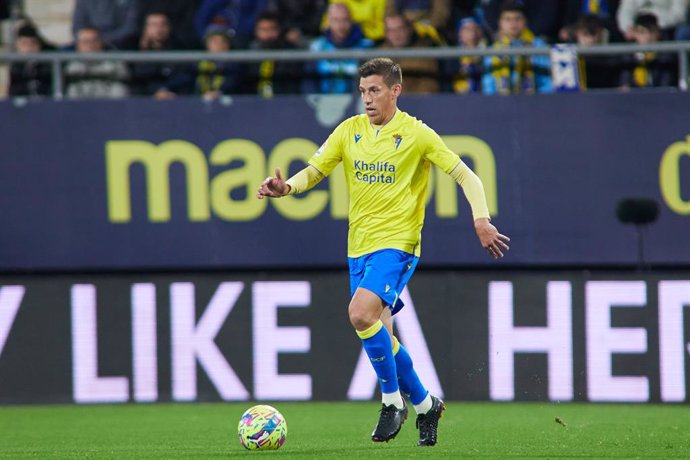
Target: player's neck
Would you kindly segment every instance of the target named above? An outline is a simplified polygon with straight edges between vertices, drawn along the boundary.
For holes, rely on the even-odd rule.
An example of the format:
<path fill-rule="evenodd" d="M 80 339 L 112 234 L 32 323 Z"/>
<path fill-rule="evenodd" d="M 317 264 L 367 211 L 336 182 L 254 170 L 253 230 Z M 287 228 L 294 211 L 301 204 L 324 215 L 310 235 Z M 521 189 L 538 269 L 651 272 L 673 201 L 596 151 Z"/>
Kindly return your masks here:
<path fill-rule="evenodd" d="M 375 129 L 379 130 L 381 129 L 389 123 L 395 116 L 397 112 L 397 107 L 393 109 L 393 110 L 389 115 L 385 117 L 383 122 L 379 125 L 375 124 L 374 123 L 370 121 L 371 126 Z"/>

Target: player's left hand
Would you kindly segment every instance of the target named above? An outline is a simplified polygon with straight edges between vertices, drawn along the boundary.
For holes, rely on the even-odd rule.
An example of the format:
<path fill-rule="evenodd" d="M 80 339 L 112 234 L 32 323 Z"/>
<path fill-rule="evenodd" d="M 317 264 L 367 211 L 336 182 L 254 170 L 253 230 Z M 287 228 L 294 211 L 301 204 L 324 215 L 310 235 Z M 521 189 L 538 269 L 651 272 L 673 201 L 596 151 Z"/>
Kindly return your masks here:
<path fill-rule="evenodd" d="M 488 218 L 480 218 L 475 220 L 475 231 L 482 245 L 494 259 L 496 259 L 504 256 L 502 249 L 508 251 L 509 247 L 506 243 L 510 241 L 509 237 L 498 232 L 495 226 L 491 224 Z"/>

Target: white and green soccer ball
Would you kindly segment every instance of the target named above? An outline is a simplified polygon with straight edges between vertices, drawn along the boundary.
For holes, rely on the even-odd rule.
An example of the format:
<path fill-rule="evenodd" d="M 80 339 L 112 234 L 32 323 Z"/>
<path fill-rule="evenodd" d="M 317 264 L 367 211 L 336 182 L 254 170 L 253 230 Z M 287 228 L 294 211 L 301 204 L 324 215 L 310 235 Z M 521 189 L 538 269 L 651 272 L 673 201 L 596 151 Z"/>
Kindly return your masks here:
<path fill-rule="evenodd" d="M 278 410 L 271 406 L 265 405 L 256 405 L 245 411 L 240 420 L 238 427 L 238 436 L 241 443 L 246 449 L 253 450 L 273 450 L 277 449 L 284 444 L 287 434 L 287 424 L 284 417 Z"/>

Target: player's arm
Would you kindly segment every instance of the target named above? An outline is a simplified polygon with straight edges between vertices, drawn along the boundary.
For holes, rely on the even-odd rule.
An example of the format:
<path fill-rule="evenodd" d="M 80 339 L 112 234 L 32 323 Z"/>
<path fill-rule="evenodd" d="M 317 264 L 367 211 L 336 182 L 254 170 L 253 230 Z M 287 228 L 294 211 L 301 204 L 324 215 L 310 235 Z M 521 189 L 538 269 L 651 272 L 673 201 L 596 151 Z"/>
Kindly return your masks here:
<path fill-rule="evenodd" d="M 337 127 L 309 160 L 306 167 L 286 181 L 283 177 L 279 168 L 275 168 L 275 177 L 269 177 L 264 180 L 257 192 L 257 198 L 271 197 L 278 198 L 283 196 L 305 192 L 313 187 L 330 174 L 341 161 L 343 152 L 342 141 L 347 120 Z"/>
<path fill-rule="evenodd" d="M 257 198 L 261 199 L 268 197 L 278 198 L 286 195 L 290 195 L 304 192 L 310 189 L 320 182 L 325 176 L 313 166 L 309 164 L 303 169 L 287 180 L 284 179 L 279 168 L 275 168 L 275 177 L 271 176 L 265 179 L 259 188 L 257 194 Z"/>
<path fill-rule="evenodd" d="M 503 257 L 502 249 L 509 250 L 508 242 L 510 238 L 499 233 L 494 225 L 491 224 L 486 198 L 481 179 L 460 159 L 455 167 L 449 172 L 450 176 L 460 185 L 466 198 L 470 204 L 472 211 L 474 222 L 475 231 L 482 245 L 489 253 L 492 257 L 496 258 Z"/>
<path fill-rule="evenodd" d="M 425 124 L 420 131 L 421 141 L 426 144 L 425 157 L 456 180 L 461 187 L 472 209 L 475 231 L 482 245 L 493 258 L 503 257 L 502 250 L 510 250 L 506 243 L 511 240 L 506 236 L 498 233 L 496 227 L 491 224 L 484 188 L 480 179 L 456 154 L 450 151 L 438 134 Z"/>

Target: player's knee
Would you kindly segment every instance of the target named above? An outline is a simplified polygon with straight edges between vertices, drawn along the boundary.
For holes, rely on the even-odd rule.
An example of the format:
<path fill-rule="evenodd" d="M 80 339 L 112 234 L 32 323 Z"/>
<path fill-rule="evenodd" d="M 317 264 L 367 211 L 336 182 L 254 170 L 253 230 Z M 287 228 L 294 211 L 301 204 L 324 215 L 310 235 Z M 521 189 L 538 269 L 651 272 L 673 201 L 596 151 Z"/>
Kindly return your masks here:
<path fill-rule="evenodd" d="M 349 316 L 350 321 L 352 325 L 356 330 L 361 331 L 365 330 L 374 325 L 379 319 L 377 315 L 373 314 L 366 309 L 354 304 L 351 304 L 348 310 Z"/>

